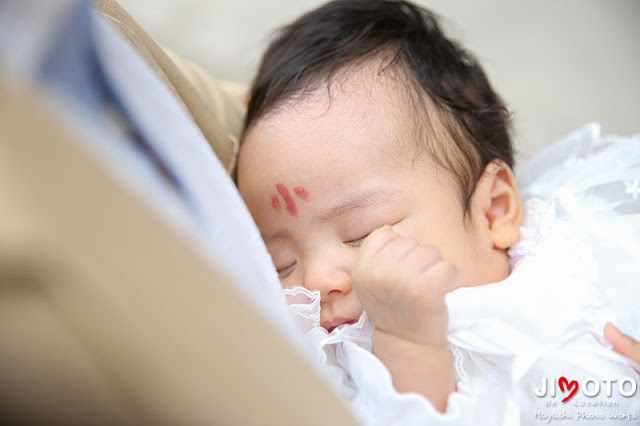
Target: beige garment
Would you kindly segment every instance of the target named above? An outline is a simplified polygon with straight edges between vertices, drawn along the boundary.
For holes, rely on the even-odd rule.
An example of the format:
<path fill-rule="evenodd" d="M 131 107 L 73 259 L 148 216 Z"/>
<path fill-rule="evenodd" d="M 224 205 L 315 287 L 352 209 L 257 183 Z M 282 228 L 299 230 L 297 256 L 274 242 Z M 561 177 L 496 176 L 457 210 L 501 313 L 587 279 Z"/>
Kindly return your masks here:
<path fill-rule="evenodd" d="M 33 98 L 0 82 L 0 414 L 10 424 L 211 425 L 355 425 L 346 408 L 302 358 L 269 324 L 236 294 L 225 276 L 205 262 L 184 239 L 163 224 L 148 206 L 106 174 L 74 139 L 79 137 L 60 127 Z"/>
<path fill-rule="evenodd" d="M 93 0 L 94 8 L 108 20 L 140 54 L 141 56 L 173 93 L 200 129 L 229 174 L 233 176 L 246 107 L 244 97 L 238 97 L 241 93 L 237 86 L 217 81 L 198 66 L 182 59 L 159 46 L 145 30 L 114 0 Z"/>

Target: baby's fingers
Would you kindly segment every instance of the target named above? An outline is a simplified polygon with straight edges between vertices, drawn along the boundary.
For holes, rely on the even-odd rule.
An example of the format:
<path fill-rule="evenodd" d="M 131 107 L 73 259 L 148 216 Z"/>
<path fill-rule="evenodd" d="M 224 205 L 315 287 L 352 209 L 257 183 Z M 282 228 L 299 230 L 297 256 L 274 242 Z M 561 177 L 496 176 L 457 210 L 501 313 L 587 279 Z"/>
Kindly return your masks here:
<path fill-rule="evenodd" d="M 371 257 L 376 255 L 397 236 L 389 225 L 385 225 L 376 229 L 367 236 L 360 247 L 358 252 L 360 258 L 367 257 Z"/>
<path fill-rule="evenodd" d="M 623 333 L 615 326 L 611 323 L 608 323 L 604 329 L 604 333 L 606 340 L 612 344 L 613 350 L 628 358 L 640 364 L 640 343 L 629 336 Z"/>
<path fill-rule="evenodd" d="M 416 246 L 406 257 L 405 262 L 407 266 L 407 270 L 412 272 L 423 273 L 438 262 L 443 260 L 441 253 L 435 246 L 429 245 L 424 246 Z"/>
<path fill-rule="evenodd" d="M 441 260 L 436 262 L 424 272 L 425 280 L 438 295 L 444 295 L 456 289 L 460 286 L 459 274 L 455 265 L 450 262 L 445 260 Z"/>

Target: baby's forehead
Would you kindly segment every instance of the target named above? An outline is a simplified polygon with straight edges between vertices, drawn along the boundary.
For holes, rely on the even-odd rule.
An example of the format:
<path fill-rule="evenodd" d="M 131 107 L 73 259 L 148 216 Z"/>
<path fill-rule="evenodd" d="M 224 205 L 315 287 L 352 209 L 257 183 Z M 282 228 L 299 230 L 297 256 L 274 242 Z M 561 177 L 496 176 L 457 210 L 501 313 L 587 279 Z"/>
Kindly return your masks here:
<path fill-rule="evenodd" d="M 238 172 L 240 180 L 243 173 L 262 174 L 254 168 L 243 167 L 244 150 L 259 155 L 263 163 L 275 168 L 287 162 L 287 168 L 295 168 L 297 163 L 304 164 L 311 156 L 321 162 L 333 156 L 332 148 L 339 148 L 340 152 L 348 155 L 353 169 L 382 163 L 407 168 L 423 162 L 431 166 L 438 163 L 437 155 L 445 151 L 447 133 L 440 125 L 436 109 L 429 105 L 429 100 L 417 99 L 423 93 L 418 93 L 399 66 L 390 66 L 383 60 L 370 60 L 345 68 L 324 79 L 318 81 L 304 92 L 283 101 L 256 121 L 245 135 L 241 149 Z M 322 163 L 330 170 L 331 164 Z"/>
<path fill-rule="evenodd" d="M 383 122 L 391 130 L 388 142 L 415 156 L 416 148 L 420 148 L 426 112 L 431 115 L 431 123 L 429 127 L 433 127 L 434 118 L 438 111 L 430 105 L 432 101 L 409 81 L 411 77 L 397 65 L 390 66 L 384 59 L 370 59 L 361 63 L 344 67 L 330 76 L 317 79 L 303 91 L 281 101 L 253 125 L 251 130 L 258 129 L 262 132 L 285 131 L 288 126 L 299 124 L 329 116 L 347 117 L 351 119 L 351 126 L 362 126 L 364 131 Z"/>

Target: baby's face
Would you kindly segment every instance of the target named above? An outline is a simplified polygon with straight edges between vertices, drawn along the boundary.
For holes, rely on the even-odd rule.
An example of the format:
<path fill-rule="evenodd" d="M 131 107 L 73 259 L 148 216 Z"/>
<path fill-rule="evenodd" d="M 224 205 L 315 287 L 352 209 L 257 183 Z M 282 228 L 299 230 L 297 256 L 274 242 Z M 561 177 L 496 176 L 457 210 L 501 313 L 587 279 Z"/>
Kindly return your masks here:
<path fill-rule="evenodd" d="M 449 173 L 435 167 L 424 154 L 416 158 L 414 131 L 408 118 L 413 110 L 397 95 L 398 86 L 380 77 L 360 77 L 331 86 L 331 102 L 325 85 L 311 95 L 259 120 L 246 136 L 240 154 L 238 166 L 238 187 L 256 222 L 285 288 L 300 286 L 321 291 L 322 325 L 326 328 L 356 320 L 363 310 L 351 286 L 351 269 L 362 240 L 375 229 L 387 224 L 401 235 L 413 237 L 423 244 L 432 244 L 459 269 L 461 281 L 464 285 L 476 285 L 503 279 L 504 272 L 498 275 L 492 270 L 491 245 L 483 232 L 475 229 L 483 224 L 482 217 L 474 217 L 471 224 L 466 224 L 457 184 Z"/>

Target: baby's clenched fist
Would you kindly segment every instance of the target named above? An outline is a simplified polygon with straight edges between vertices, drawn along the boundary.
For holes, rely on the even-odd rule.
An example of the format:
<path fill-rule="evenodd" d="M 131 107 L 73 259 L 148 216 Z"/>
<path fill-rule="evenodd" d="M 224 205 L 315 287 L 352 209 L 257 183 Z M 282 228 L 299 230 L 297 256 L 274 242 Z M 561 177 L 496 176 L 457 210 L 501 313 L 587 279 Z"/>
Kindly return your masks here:
<path fill-rule="evenodd" d="M 456 267 L 442 258 L 440 251 L 432 245 L 421 245 L 416 239 L 401 236 L 394 232 L 390 226 L 386 225 L 371 233 L 365 240 L 359 250 L 352 272 L 353 287 L 365 311 L 377 329 L 414 343 L 436 347 L 446 344 L 446 335 L 448 324 L 448 313 L 444 298 L 447 293 L 457 288 L 459 281 Z"/>

